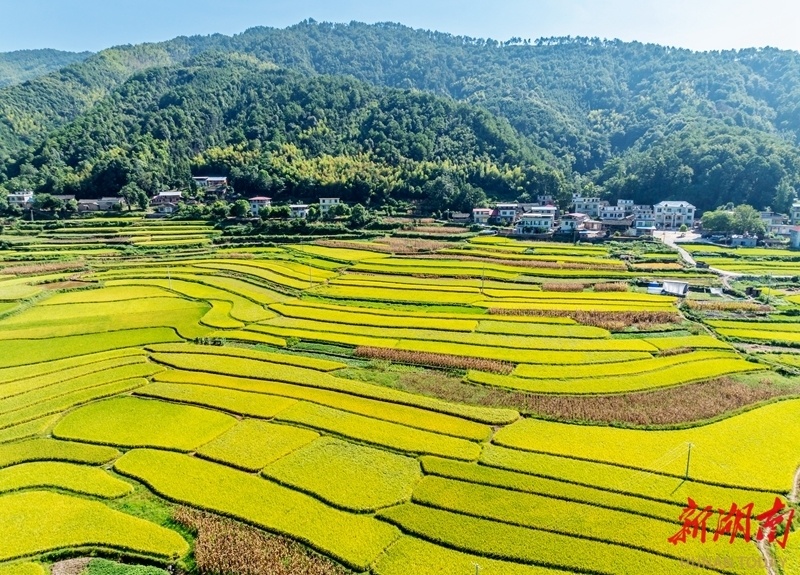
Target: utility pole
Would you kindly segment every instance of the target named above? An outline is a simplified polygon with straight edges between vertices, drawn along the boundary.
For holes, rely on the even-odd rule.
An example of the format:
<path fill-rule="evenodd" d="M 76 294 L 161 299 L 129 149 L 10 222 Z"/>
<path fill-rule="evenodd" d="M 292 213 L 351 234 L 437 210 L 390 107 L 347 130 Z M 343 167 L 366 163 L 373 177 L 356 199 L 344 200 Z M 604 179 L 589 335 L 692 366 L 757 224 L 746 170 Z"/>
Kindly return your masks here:
<path fill-rule="evenodd" d="M 689 443 L 688 445 L 687 462 L 686 464 L 685 479 L 689 479 L 689 471 L 691 452 L 693 444 Z"/>
<path fill-rule="evenodd" d="M 168 270 L 168 286 L 170 290 L 172 290 L 171 281 L 171 269 L 169 265 L 167 266 Z"/>

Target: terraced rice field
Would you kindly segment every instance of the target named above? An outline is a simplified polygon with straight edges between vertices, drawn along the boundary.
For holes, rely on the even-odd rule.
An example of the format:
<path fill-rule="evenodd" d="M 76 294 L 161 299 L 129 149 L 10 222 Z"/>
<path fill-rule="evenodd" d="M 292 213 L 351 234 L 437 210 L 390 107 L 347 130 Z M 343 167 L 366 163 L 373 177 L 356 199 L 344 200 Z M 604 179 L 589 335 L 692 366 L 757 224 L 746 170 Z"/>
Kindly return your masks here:
<path fill-rule="evenodd" d="M 114 221 L 105 226 L 68 224 L 55 230 L 31 229 L 11 256 L 25 258 L 0 279 L 0 575 L 42 575 L 56 557 L 103 553 L 134 562 L 187 568 L 203 534 L 179 531 L 170 519 L 177 504 L 220 515 L 262 531 L 270 541 L 291 540 L 309 549 L 309 561 L 334 561 L 342 572 L 387 575 L 481 574 L 548 575 L 555 573 L 745 575 L 766 574 L 764 560 L 754 542 L 670 544 L 667 539 L 681 528 L 679 517 L 689 498 L 718 509 L 753 502 L 758 512 L 788 498 L 800 460 L 800 399 L 790 399 L 723 414 L 714 422 L 685 421 L 677 430 L 580 425 L 531 417 L 516 398 L 550 393 L 566 403 L 587 395 L 632 397 L 666 387 L 690 394 L 695 383 L 750 372 L 762 378 L 777 377 L 771 366 L 792 364 L 792 352 L 745 356 L 719 333 L 755 328 L 772 336 L 793 337 L 796 326 L 781 309 L 771 318 L 705 318 L 705 325 L 682 319 L 676 298 L 649 295 L 631 283 L 624 292 L 593 291 L 598 280 L 632 280 L 638 275 L 603 247 L 478 238 L 453 244 L 436 258 L 404 257 L 352 247 L 212 248 L 217 233 L 204 224 L 151 224 Z M 78 268 L 43 267 L 38 258 L 63 239 L 82 247 Z M 136 256 L 99 261 L 91 248 L 113 238 L 142 247 Z M 796 536 L 788 548 L 769 547 L 770 557 L 791 569 L 797 561 Z M 549 291 L 544 277 L 575 279 L 578 291 Z M 654 313 L 672 319 L 660 324 L 648 320 Z M 603 311 L 605 323 L 586 320 Z M 71 282 L 58 289 L 46 289 L 52 282 Z M 201 239 L 207 254 L 192 249 Z"/>

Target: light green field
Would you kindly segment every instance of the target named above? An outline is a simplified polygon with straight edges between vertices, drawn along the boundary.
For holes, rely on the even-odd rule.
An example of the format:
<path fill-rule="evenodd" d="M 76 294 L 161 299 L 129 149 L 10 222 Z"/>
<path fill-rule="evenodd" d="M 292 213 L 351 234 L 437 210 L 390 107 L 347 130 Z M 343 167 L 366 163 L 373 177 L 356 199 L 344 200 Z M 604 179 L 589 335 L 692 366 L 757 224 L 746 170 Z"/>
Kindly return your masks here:
<path fill-rule="evenodd" d="M 236 421 L 233 417 L 195 407 L 172 404 L 154 400 L 130 398 L 118 398 L 89 405 L 68 414 L 53 430 L 54 436 L 63 439 L 71 439 L 93 443 L 127 447 L 155 447 L 185 451 L 191 451 L 220 435 L 233 426 Z"/>
<path fill-rule="evenodd" d="M 367 512 L 410 500 L 413 487 L 421 478 L 419 462 L 409 457 L 394 454 L 378 449 L 362 446 L 332 438 L 324 437 L 267 465 L 262 472 L 264 476 L 277 482 L 312 494 L 336 507 L 357 512 Z"/>
<path fill-rule="evenodd" d="M 248 471 L 259 471 L 272 462 L 302 447 L 318 438 L 319 434 L 310 430 L 255 420 L 246 419 L 216 439 L 201 447 L 198 452 L 202 457 Z"/>

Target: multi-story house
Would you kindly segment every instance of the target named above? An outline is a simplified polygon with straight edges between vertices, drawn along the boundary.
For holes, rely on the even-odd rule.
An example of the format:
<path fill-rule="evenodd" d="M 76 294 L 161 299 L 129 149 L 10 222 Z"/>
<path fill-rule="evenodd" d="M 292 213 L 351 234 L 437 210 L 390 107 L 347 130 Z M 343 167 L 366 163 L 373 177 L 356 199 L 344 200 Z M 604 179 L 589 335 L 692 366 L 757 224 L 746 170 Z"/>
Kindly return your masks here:
<path fill-rule="evenodd" d="M 24 209 L 28 209 L 32 206 L 34 194 L 33 191 L 27 190 L 25 191 L 9 193 L 7 199 L 8 204 Z"/>
<path fill-rule="evenodd" d="M 666 230 L 676 230 L 684 225 L 690 228 L 694 225 L 694 220 L 696 208 L 691 204 L 685 201 L 662 201 L 654 206 L 656 228 Z"/>
<path fill-rule="evenodd" d="M 490 208 L 473 208 L 472 214 L 473 222 L 476 224 L 486 225 L 493 214 L 494 210 Z"/>
<path fill-rule="evenodd" d="M 322 215 L 326 214 L 331 207 L 340 203 L 340 198 L 320 198 L 319 202 L 320 212 Z"/>
<path fill-rule="evenodd" d="M 512 224 L 516 220 L 518 213 L 518 203 L 499 203 L 496 205 L 494 217 L 502 224 Z"/>
<path fill-rule="evenodd" d="M 252 215 L 258 215 L 261 209 L 271 206 L 271 198 L 267 197 L 258 196 L 249 199 L 248 201 L 250 205 L 250 211 Z"/>
<path fill-rule="evenodd" d="M 800 202 L 794 202 L 791 208 L 790 213 L 791 221 L 792 225 L 800 225 Z"/>
<path fill-rule="evenodd" d="M 593 198 L 586 198 L 579 196 L 574 196 L 573 199 L 572 211 L 575 213 L 583 213 L 593 218 L 599 218 L 602 208 L 608 206 L 608 202 L 595 197 Z"/>

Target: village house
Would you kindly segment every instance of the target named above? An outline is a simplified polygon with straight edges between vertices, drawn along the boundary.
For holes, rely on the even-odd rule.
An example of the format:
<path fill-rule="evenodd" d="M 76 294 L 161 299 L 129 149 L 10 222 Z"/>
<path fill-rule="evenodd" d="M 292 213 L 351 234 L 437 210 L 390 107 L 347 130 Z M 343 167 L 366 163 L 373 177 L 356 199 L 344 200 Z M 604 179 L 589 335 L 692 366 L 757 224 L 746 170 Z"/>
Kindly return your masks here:
<path fill-rule="evenodd" d="M 601 209 L 604 207 L 609 205 L 608 202 L 596 197 L 590 198 L 585 198 L 578 195 L 573 195 L 572 210 L 575 213 L 583 213 L 593 218 L 597 218 L 600 217 Z"/>
<path fill-rule="evenodd" d="M 320 198 L 319 201 L 320 212 L 322 215 L 326 214 L 331 207 L 340 203 L 340 198 Z"/>
<path fill-rule="evenodd" d="M 486 225 L 493 215 L 494 210 L 490 208 L 473 208 L 472 215 L 473 223 L 481 225 Z"/>
<path fill-rule="evenodd" d="M 193 177 L 192 179 L 199 187 L 209 189 L 213 189 L 221 187 L 227 186 L 227 177 L 204 177 Z"/>
<path fill-rule="evenodd" d="M 800 249 L 800 226 L 796 226 L 791 228 L 790 233 L 790 247 L 793 249 Z"/>
<path fill-rule="evenodd" d="M 731 238 L 731 247 L 756 247 L 758 240 L 756 236 L 744 235 L 732 235 Z"/>
<path fill-rule="evenodd" d="M 181 201 L 183 196 L 183 192 L 175 190 L 171 191 L 165 191 L 161 192 L 157 195 L 151 199 L 150 206 L 157 206 L 165 203 L 176 204 Z"/>
<path fill-rule="evenodd" d="M 96 212 L 100 212 L 123 208 L 125 204 L 124 198 L 116 197 L 105 197 L 98 199 L 90 199 L 78 200 L 78 213 Z"/>
<path fill-rule="evenodd" d="M 684 225 L 688 228 L 693 227 L 696 208 L 691 204 L 685 201 L 663 201 L 654 205 L 655 219 L 656 225 L 658 229 L 669 230 L 676 230 Z"/>
<path fill-rule="evenodd" d="M 262 196 L 258 196 L 249 199 L 248 201 L 250 206 L 250 213 L 253 215 L 258 215 L 261 209 L 271 206 L 271 198 Z"/>
<path fill-rule="evenodd" d="M 33 191 L 27 190 L 25 191 L 9 193 L 7 197 L 7 201 L 10 206 L 16 206 L 22 209 L 29 209 L 32 205 L 34 195 Z"/>
<path fill-rule="evenodd" d="M 777 235 L 788 236 L 791 226 L 789 222 L 789 217 L 783 214 L 779 214 L 772 211 L 762 211 L 760 214 L 760 218 L 764 223 L 768 234 Z"/>
<path fill-rule="evenodd" d="M 305 204 L 294 204 L 290 205 L 291 215 L 292 218 L 301 219 L 305 219 L 308 215 L 309 205 Z"/>
<path fill-rule="evenodd" d="M 518 203 L 498 203 L 496 206 L 494 217 L 502 224 L 508 225 L 514 223 L 518 214 Z"/>
<path fill-rule="evenodd" d="M 794 202 L 790 210 L 791 225 L 800 225 L 800 202 Z"/>
<path fill-rule="evenodd" d="M 555 228 L 555 217 L 553 212 L 549 212 L 540 208 L 539 212 L 533 211 L 524 214 L 518 218 L 516 223 L 515 232 L 522 235 L 528 234 L 549 233 Z"/>
<path fill-rule="evenodd" d="M 573 233 L 582 229 L 583 229 L 583 223 L 589 219 L 588 215 L 581 213 L 570 213 L 562 216 L 560 223 L 559 231 L 562 233 Z"/>

